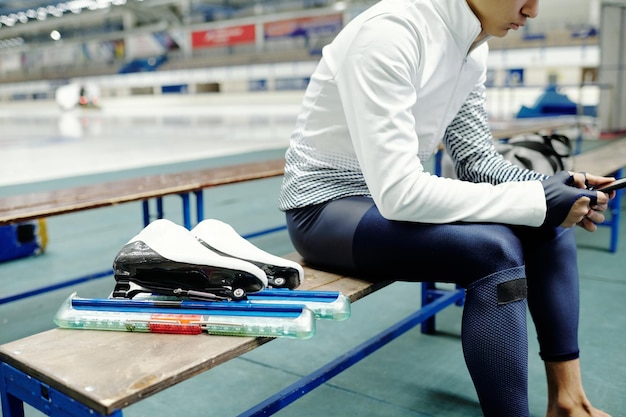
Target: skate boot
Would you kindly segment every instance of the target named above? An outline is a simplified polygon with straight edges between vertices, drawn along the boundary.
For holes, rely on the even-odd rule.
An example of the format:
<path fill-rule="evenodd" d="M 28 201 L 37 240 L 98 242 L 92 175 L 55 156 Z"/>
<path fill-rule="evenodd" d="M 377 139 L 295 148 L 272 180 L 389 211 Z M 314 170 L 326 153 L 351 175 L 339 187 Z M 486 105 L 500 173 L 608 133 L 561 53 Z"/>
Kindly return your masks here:
<path fill-rule="evenodd" d="M 255 265 L 235 258 L 223 256 L 207 249 L 185 228 L 165 219 L 153 221 L 123 247 L 116 257 L 113 264 L 116 285 L 112 295 L 113 298 L 131 298 L 140 293 L 148 293 L 208 300 L 235 300 L 244 299 L 248 293 L 259 292 L 267 286 L 267 278 L 265 273 Z"/>
<path fill-rule="evenodd" d="M 294 289 L 299 286 L 303 280 L 304 273 L 302 267 L 297 263 L 268 253 L 258 248 L 242 237 L 228 224 L 214 219 L 208 219 L 201 222 L 191 230 L 191 234 L 195 236 L 203 245 L 214 251 L 223 255 L 251 262 L 264 271 L 268 278 L 270 287 Z"/>

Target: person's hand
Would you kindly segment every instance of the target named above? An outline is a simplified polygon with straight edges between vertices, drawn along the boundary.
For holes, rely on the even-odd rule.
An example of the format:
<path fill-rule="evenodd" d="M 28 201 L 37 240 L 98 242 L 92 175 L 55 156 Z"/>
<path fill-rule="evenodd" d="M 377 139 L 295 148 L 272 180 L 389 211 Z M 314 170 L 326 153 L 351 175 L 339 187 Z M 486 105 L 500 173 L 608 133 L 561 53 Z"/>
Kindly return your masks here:
<path fill-rule="evenodd" d="M 577 225 L 590 232 L 595 232 L 598 228 L 596 225 L 604 221 L 604 215 L 601 213 L 608 209 L 609 200 L 615 197 L 615 190 L 608 193 L 598 192 L 598 200 L 596 205 L 592 207 L 589 212 Z M 583 172 L 574 173 L 574 183 L 577 187 L 594 188 L 599 188 L 616 180 L 614 177 L 601 177 L 597 175 L 590 174 Z M 606 200 L 602 197 L 607 196 Z M 583 180 L 581 182 L 581 175 Z"/>
<path fill-rule="evenodd" d="M 608 193 L 598 192 L 599 197 L 596 205 L 591 207 L 587 215 L 579 222 L 577 224 L 587 230 L 592 232 L 598 229 L 596 225 L 603 222 L 605 218 L 602 212 L 606 211 L 608 207 L 608 201 L 615 197 L 615 191 Z M 571 173 L 574 177 L 574 185 L 580 188 L 595 189 L 614 181 L 615 177 L 603 177 L 585 173 Z M 604 199 L 602 195 L 607 196 L 606 202 L 603 203 Z"/>
<path fill-rule="evenodd" d="M 588 173 L 582 172 L 578 173 L 574 173 L 570 172 L 570 175 L 573 175 L 574 181 L 574 185 L 579 188 L 596 189 L 615 181 L 615 177 L 607 177 L 599 176 Z M 606 193 L 610 199 L 614 198 L 615 194 L 615 190 L 610 193 Z"/>
<path fill-rule="evenodd" d="M 611 179 L 582 173 L 573 173 L 562 171 L 550 177 L 542 182 L 546 199 L 547 211 L 544 223 L 553 226 L 571 227 L 579 225 L 589 231 L 595 231 L 597 228 L 596 224 L 604 221 L 603 213 L 607 208 L 609 196 L 604 193 L 586 189 L 591 185 L 597 185 L 612 181 Z"/>

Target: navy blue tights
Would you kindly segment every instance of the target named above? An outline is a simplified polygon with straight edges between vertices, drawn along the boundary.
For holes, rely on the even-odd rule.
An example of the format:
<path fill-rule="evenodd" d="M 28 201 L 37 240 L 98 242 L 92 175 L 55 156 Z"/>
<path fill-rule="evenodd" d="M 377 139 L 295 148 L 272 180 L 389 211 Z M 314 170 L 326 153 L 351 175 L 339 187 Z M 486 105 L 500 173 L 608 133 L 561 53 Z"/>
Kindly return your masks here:
<path fill-rule="evenodd" d="M 441 225 L 390 221 L 381 216 L 371 199 L 363 197 L 349 197 L 322 205 L 289 211 L 287 215 L 288 229 L 294 246 L 307 262 L 318 267 L 357 275 L 370 280 L 431 281 L 455 283 L 467 288 L 462 321 L 462 340 L 464 356 L 485 416 L 528 417 L 527 378 L 528 346 L 526 320 L 527 303 L 536 327 L 542 358 L 550 362 L 578 358 L 578 280 L 574 234 L 570 229 L 516 227 L 494 224 L 458 223 Z M 527 284 L 527 301 L 520 292 L 520 283 Z"/>

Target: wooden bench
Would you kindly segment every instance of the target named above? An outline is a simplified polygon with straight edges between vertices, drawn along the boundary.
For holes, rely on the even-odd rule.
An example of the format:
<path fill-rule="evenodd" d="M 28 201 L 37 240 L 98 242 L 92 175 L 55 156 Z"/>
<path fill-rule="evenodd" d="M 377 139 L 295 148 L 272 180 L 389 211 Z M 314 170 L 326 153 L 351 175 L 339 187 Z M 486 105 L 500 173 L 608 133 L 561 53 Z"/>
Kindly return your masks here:
<path fill-rule="evenodd" d="M 203 190 L 213 187 L 280 176 L 284 173 L 284 158 L 269 161 L 257 162 L 169 174 L 148 176 L 101 183 L 96 185 L 82 186 L 50 191 L 5 197 L 0 198 L 0 225 L 51 216 L 139 201 L 144 202 L 144 224 L 150 223 L 148 200 L 157 199 L 157 217 L 162 218 L 162 198 L 169 195 L 180 195 L 183 199 L 183 216 L 186 227 L 191 228 L 191 210 L 190 195 L 195 194 L 198 221 L 203 218 Z"/>
<path fill-rule="evenodd" d="M 626 166 L 626 137 L 618 139 L 614 139 L 595 148 L 574 156 L 574 169 L 578 171 L 583 171 L 593 173 L 599 175 L 611 175 Z"/>
<path fill-rule="evenodd" d="M 62 416 L 121 416 L 123 408 L 247 352 L 273 340 L 269 338 L 231 337 L 202 335 L 196 336 L 80 330 L 54 329 L 0 346 L 0 398 L 4 417 L 23 417 L 23 404 L 26 403 L 49 415 Z M 249 410 L 240 416 L 269 415 L 281 409 L 416 325 L 433 318 L 435 314 L 450 305 L 462 302 L 463 290 L 439 290 L 437 294 L 433 293 L 422 309 L 328 364 Z M 340 291 L 354 302 L 390 283 L 386 282 L 374 283 L 305 267 L 305 279 L 300 289 Z M 290 259 L 298 260 L 297 254 Z"/>
<path fill-rule="evenodd" d="M 553 117 L 526 118 L 492 122 L 491 127 L 492 134 L 495 139 L 504 139 L 523 134 L 534 133 L 550 133 L 558 130 L 571 129 L 579 129 L 586 124 L 590 123 L 591 119 L 587 117 L 571 116 L 557 116 Z"/>

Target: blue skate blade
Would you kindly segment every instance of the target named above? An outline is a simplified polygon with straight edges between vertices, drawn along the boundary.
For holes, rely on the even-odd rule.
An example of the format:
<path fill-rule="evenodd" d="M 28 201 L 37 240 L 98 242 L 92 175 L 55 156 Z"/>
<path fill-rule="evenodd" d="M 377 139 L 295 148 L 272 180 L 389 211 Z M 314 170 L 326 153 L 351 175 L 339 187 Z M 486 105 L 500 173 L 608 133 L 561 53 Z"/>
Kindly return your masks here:
<path fill-rule="evenodd" d="M 247 302 L 258 305 L 280 304 L 281 303 L 292 305 L 302 304 L 313 312 L 317 319 L 323 319 L 339 321 L 345 320 L 349 318 L 351 314 L 351 307 L 349 298 L 344 295 L 340 292 L 330 291 L 315 291 L 299 290 L 277 289 L 271 289 L 248 295 Z"/>
<path fill-rule="evenodd" d="M 257 306 L 266 305 L 285 305 L 305 307 L 312 311 L 317 319 L 341 321 L 349 318 L 351 314 L 350 299 L 340 292 L 334 291 L 320 291 L 277 289 L 269 289 L 259 292 L 247 295 L 247 300 L 227 301 L 201 301 L 182 299 L 186 306 L 194 303 L 199 306 L 207 306 L 207 308 L 219 305 L 225 305 L 229 306 L 238 305 L 253 305 Z M 146 300 L 154 302 L 172 302 L 176 304 L 182 301 L 181 299 L 173 296 L 164 296 L 156 294 L 140 296 L 139 300 Z M 124 300 L 122 299 L 112 299 L 115 300 Z"/>
<path fill-rule="evenodd" d="M 209 334 L 229 336 L 276 337 L 303 339 L 311 338 L 315 333 L 315 320 L 313 312 L 304 307 L 274 305 L 264 308 L 253 306 L 226 309 L 214 306 L 200 309 L 192 308 L 181 308 L 182 302 L 169 303 L 167 308 L 153 306 L 154 302 L 149 302 L 103 299 L 92 299 L 76 298 L 73 293 L 63 304 L 55 316 L 54 321 L 59 327 L 74 329 L 181 334 L 193 335 L 205 332 Z M 163 304 L 160 300 L 157 304 Z"/>
<path fill-rule="evenodd" d="M 298 317 L 306 307 L 302 305 L 286 304 L 260 304 L 233 302 L 212 302 L 190 301 L 165 301 L 105 299 L 72 298 L 71 303 L 72 308 L 79 310 L 106 311 L 162 313 L 167 314 L 192 314 L 234 316 L 260 316 L 283 317 Z"/>
<path fill-rule="evenodd" d="M 247 295 L 249 300 L 261 299 L 284 300 L 292 300 L 318 302 L 332 302 L 342 295 L 340 292 L 330 291 L 318 291 L 300 290 L 278 289 L 267 289 L 259 292 Z"/>

